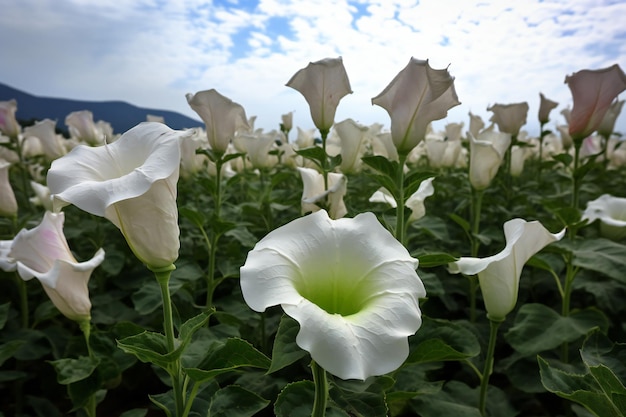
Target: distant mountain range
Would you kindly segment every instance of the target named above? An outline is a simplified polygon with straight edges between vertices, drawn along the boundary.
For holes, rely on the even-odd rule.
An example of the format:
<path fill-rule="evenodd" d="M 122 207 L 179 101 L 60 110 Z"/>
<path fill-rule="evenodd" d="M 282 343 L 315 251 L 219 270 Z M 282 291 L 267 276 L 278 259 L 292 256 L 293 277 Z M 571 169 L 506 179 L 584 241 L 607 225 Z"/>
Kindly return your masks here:
<path fill-rule="evenodd" d="M 58 131 L 66 132 L 65 117 L 73 111 L 90 110 L 93 114 L 95 122 L 102 120 L 108 122 L 112 125 L 114 133 L 123 133 L 139 123 L 145 121 L 148 115 L 163 117 L 166 124 L 173 129 L 180 129 L 198 127 L 204 127 L 204 123 L 176 112 L 154 109 L 141 108 L 122 101 L 83 101 L 58 98 L 40 97 L 32 95 L 4 84 L 0 83 L 0 101 L 7 101 L 13 99 L 17 100 L 17 107 L 16 118 L 20 123 L 31 124 L 36 120 L 49 119 L 56 120 Z"/>

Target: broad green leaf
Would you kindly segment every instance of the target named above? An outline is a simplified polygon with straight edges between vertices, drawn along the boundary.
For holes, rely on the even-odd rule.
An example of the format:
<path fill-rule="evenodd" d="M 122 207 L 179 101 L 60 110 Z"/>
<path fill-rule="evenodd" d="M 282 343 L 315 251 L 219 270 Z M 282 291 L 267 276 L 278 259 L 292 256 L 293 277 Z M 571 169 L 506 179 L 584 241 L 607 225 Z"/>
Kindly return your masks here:
<path fill-rule="evenodd" d="M 258 412 L 265 408 L 270 402 L 254 393 L 236 385 L 231 385 L 217 391 L 212 398 L 208 412 L 208 417 L 249 417 L 253 416 Z"/>
<path fill-rule="evenodd" d="M 609 367 L 621 381 L 623 385 L 626 381 L 626 343 L 613 343 L 606 335 L 599 331 L 595 330 L 589 334 L 583 345 L 580 353 L 584 363 L 590 368 L 601 365 Z"/>
<path fill-rule="evenodd" d="M 297 334 L 300 328 L 298 322 L 286 315 L 283 315 L 276 334 L 273 347 L 271 365 L 267 373 L 273 373 L 305 357 L 308 353 L 300 348 L 295 342 Z"/>
<path fill-rule="evenodd" d="M 602 364 L 594 367 L 597 375 L 607 379 L 602 385 L 609 387 L 608 392 L 603 390 L 603 386 L 599 384 L 595 376 L 590 372 L 581 375 L 567 372 L 551 367 L 547 361 L 538 355 L 541 380 L 547 390 L 561 397 L 580 404 L 597 417 L 624 417 L 626 408 L 626 388 L 618 382 L 611 370 Z"/>
<path fill-rule="evenodd" d="M 280 392 L 274 404 L 274 412 L 276 417 L 310 417 L 313 409 L 313 405 L 315 394 L 315 387 L 312 381 L 305 380 L 289 384 Z"/>
<path fill-rule="evenodd" d="M 366 156 L 362 157 L 362 161 L 367 165 L 385 176 L 393 180 L 395 179 L 398 171 L 398 162 L 392 161 L 380 155 L 375 155 L 371 156 Z"/>
<path fill-rule="evenodd" d="M 573 262 L 574 265 L 588 270 L 599 272 L 623 283 L 626 283 L 626 251 L 626 245 L 621 244 L 604 238 L 599 238 L 595 239 L 588 239 L 577 241 L 573 249 L 573 253 L 574 257 Z"/>
<path fill-rule="evenodd" d="M 345 381 L 335 378 L 330 391 L 330 397 L 333 402 L 330 406 L 337 407 L 351 416 L 356 415 L 363 415 L 384 416 L 388 414 L 388 408 L 386 403 L 385 394 L 386 390 L 392 387 L 395 381 L 390 376 L 383 376 L 379 377 L 371 377 L 364 381 L 359 381 L 351 380 Z"/>
<path fill-rule="evenodd" d="M 118 347 L 127 353 L 135 355 L 141 361 L 145 363 L 151 363 L 165 369 L 180 357 L 183 350 L 179 347 L 172 352 L 168 352 L 166 337 L 162 334 L 153 332 L 144 331 L 142 333 L 119 340 L 117 342 Z"/>
<path fill-rule="evenodd" d="M 242 367 L 252 367 L 266 369 L 270 367 L 271 360 L 245 340 L 237 338 L 230 338 L 223 342 L 217 342 L 212 345 L 207 355 L 196 368 L 185 368 L 185 371 L 188 376 L 197 382 L 204 382 L 216 376 L 233 370 Z"/>
<path fill-rule="evenodd" d="M 606 330 L 608 326 L 608 320 L 602 312 L 594 308 L 573 311 L 568 317 L 564 317 L 546 305 L 540 304 L 525 304 L 519 310 L 515 318 L 514 324 L 504 336 L 507 341 L 513 348 L 524 356 L 533 355 L 543 351 L 553 349 L 565 342 L 571 342 L 586 335 L 595 328 Z"/>
<path fill-rule="evenodd" d="M 85 406 L 91 397 L 91 396 L 96 394 L 101 388 L 101 383 L 95 372 L 86 378 L 69 384 L 67 390 L 73 405 L 73 409 L 76 410 Z"/>
<path fill-rule="evenodd" d="M 0 347 L 0 366 L 2 366 L 4 362 L 13 356 L 25 341 L 17 339 L 19 340 L 14 340 L 4 343 Z"/>
<path fill-rule="evenodd" d="M 398 191 L 395 182 L 389 177 L 383 175 L 372 173 L 367 173 L 368 177 L 378 184 L 379 186 L 388 190 L 396 202 L 398 198 Z"/>
<path fill-rule="evenodd" d="M 450 236 L 448 231 L 448 227 L 445 221 L 441 218 L 427 215 L 412 223 L 411 222 L 411 227 L 427 233 L 431 236 L 441 241 L 448 242 L 450 241 Z"/>
<path fill-rule="evenodd" d="M 411 403 L 412 409 L 419 413 L 420 417 L 440 417 L 444 416 L 465 417 L 482 417 L 477 407 L 478 395 L 471 389 L 460 382 L 452 381 L 447 384 L 443 390 L 431 395 L 421 395 L 413 399 Z M 472 398 L 471 405 L 465 399 L 469 397 Z"/>
<path fill-rule="evenodd" d="M 179 334 L 178 339 L 180 339 L 181 343 L 185 345 L 189 343 L 193 335 L 197 330 L 205 325 L 208 321 L 211 316 L 215 311 L 214 309 L 207 312 L 203 312 L 189 319 L 181 325 Z"/>
<path fill-rule="evenodd" d="M 457 224 L 468 234 L 470 233 L 470 224 L 468 221 L 461 217 L 453 213 L 448 213 L 448 217 Z"/>
<path fill-rule="evenodd" d="M 61 384 L 66 385 L 83 380 L 91 375 L 97 367 L 99 362 L 96 358 L 82 356 L 77 359 L 70 358 L 66 358 L 48 362 L 53 365 L 57 373 L 57 382 Z"/>
<path fill-rule="evenodd" d="M 322 147 L 318 146 L 314 146 L 306 148 L 297 150 L 296 151 L 297 154 L 316 163 L 321 167 L 324 165 L 324 161 L 327 156 Z"/>
<path fill-rule="evenodd" d="M 419 268 L 427 268 L 439 266 L 448 264 L 459 259 L 447 253 L 428 253 L 416 256 L 419 260 Z"/>
<path fill-rule="evenodd" d="M 160 288 L 155 279 L 147 282 L 140 287 L 140 289 L 133 293 L 131 297 L 135 309 L 139 314 L 144 315 L 150 314 L 162 306 L 162 296 Z M 175 294 L 183 285 L 183 283 L 171 280 L 169 285 L 171 294 Z"/>
<path fill-rule="evenodd" d="M 408 363 L 420 363 L 444 361 L 462 360 L 477 356 L 480 352 L 480 345 L 475 335 L 464 326 L 447 320 L 423 317 L 423 322 L 421 327 L 411 339 L 411 352 L 407 360 Z"/>

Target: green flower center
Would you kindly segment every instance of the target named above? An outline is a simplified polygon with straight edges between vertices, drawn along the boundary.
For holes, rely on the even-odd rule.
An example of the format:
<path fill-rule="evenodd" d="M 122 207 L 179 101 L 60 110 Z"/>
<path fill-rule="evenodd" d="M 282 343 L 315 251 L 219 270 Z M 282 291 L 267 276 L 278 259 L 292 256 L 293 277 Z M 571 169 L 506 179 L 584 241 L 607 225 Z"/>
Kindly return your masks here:
<path fill-rule="evenodd" d="M 350 274 L 345 271 L 337 274 L 327 270 L 327 273 L 317 274 L 309 274 L 301 276 L 295 283 L 295 287 L 299 294 L 325 311 L 330 314 L 338 314 L 345 317 L 355 314 L 363 310 L 364 307 L 373 294 L 371 286 L 367 282 L 367 277 L 361 277 Z"/>

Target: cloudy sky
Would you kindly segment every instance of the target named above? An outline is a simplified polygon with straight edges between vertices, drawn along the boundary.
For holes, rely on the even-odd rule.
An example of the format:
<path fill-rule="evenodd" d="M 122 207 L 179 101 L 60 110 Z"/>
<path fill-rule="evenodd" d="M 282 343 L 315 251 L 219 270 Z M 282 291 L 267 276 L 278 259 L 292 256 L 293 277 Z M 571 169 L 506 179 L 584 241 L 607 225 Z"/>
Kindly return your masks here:
<path fill-rule="evenodd" d="M 561 104 L 552 114 L 553 123 L 565 123 L 559 111 L 571 105 L 571 93 L 564 82 L 565 76 L 581 69 L 600 69 L 616 63 L 626 70 L 626 2 L 622 0 L 194 0 L 14 0 L 3 3 L 0 15 L 0 81 L 35 95 L 90 100 L 123 100 L 142 107 L 172 110 L 197 118 L 186 102 L 185 94 L 213 88 L 245 107 L 248 116 L 257 115 L 256 128 L 277 129 L 281 114 L 294 111 L 294 124 L 303 128 L 313 128 L 306 102 L 298 92 L 284 85 L 293 74 L 311 61 L 342 56 L 354 93 L 341 100 L 335 121 L 351 118 L 363 124 L 379 122 L 389 127 L 389 117 L 381 107 L 371 105 L 371 101 L 412 58 L 428 59 L 433 68 L 448 68 L 454 79 L 460 102 L 436 128 L 453 121 L 469 124 L 468 111 L 489 119 L 488 105 L 528 101 L 530 108 L 526 129 L 536 135 L 539 92 Z M 626 114 L 618 120 L 618 129 L 626 133 Z"/>

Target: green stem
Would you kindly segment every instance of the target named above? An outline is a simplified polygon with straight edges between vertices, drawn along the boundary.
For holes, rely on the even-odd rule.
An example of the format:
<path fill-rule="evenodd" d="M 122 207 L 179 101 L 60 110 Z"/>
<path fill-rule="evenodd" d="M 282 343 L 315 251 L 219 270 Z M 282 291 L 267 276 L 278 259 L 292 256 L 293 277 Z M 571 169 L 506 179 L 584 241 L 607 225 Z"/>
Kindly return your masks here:
<path fill-rule="evenodd" d="M 404 181 L 404 166 L 407 158 L 407 154 L 399 154 L 398 170 L 396 177 L 397 198 L 396 201 L 397 206 L 396 209 L 396 239 L 403 245 L 405 245 L 405 234 L 404 214 L 405 210 Z"/>
<path fill-rule="evenodd" d="M 206 307 L 208 309 L 212 308 L 213 300 L 213 296 L 215 288 L 215 274 L 216 266 L 217 244 L 219 239 L 219 235 L 214 229 L 209 245 L 209 256 L 208 269 L 206 278 L 207 282 Z M 215 162 L 217 171 L 216 170 L 214 201 L 214 217 L 219 223 L 221 212 L 222 191 L 221 182 L 221 170 L 223 166 L 223 161 L 222 156 L 219 156 Z"/>
<path fill-rule="evenodd" d="M 90 343 L 91 324 L 89 319 L 78 321 L 78 323 L 80 328 L 84 336 L 85 341 L 89 357 L 94 360 L 94 356 Z M 96 417 L 97 414 L 96 409 L 97 407 L 96 394 L 94 393 L 90 395 L 86 404 L 83 408 L 86 413 L 89 417 Z"/>
<path fill-rule="evenodd" d="M 478 236 L 480 228 L 480 223 L 482 206 L 482 202 L 484 191 L 482 190 L 477 190 L 472 188 L 471 223 L 471 229 L 470 233 L 471 243 L 471 257 L 477 257 L 478 255 L 480 245 L 480 241 L 477 236 Z M 470 290 L 469 288 L 470 306 L 470 322 L 476 322 L 476 296 L 478 285 L 478 280 L 476 276 L 470 276 L 469 279 Z"/>
<path fill-rule="evenodd" d="M 148 268 L 153 271 L 159 284 L 161 292 L 163 304 L 163 309 L 164 323 L 163 325 L 167 343 L 168 353 L 173 352 L 176 348 L 173 319 L 172 306 L 169 284 L 171 273 L 175 268 L 174 264 L 161 268 Z M 182 372 L 180 360 L 176 360 L 168 370 L 172 380 L 172 387 L 174 394 L 175 406 L 176 412 L 175 416 L 184 416 L 183 411 L 184 404 L 181 380 Z"/>
<path fill-rule="evenodd" d="M 325 411 L 328 400 L 328 383 L 326 373 L 327 372 L 314 361 L 312 361 L 311 366 L 315 388 L 315 397 L 313 406 L 312 417 L 325 417 Z"/>
<path fill-rule="evenodd" d="M 491 375 L 493 371 L 494 357 L 498 329 L 502 321 L 490 320 L 490 333 L 488 345 L 488 348 L 485 359 L 484 368 L 482 374 L 479 401 L 479 408 L 480 412 L 483 417 L 486 415 L 486 404 L 489 381 Z"/>
<path fill-rule="evenodd" d="M 543 149 L 543 144 L 546 133 L 544 130 L 544 127 L 545 123 L 541 122 L 540 121 L 540 126 L 539 147 L 538 167 L 537 172 L 537 181 L 540 182 L 541 180 L 542 163 L 543 157 L 542 159 Z"/>
<path fill-rule="evenodd" d="M 328 190 L 328 157 L 327 153 L 326 148 L 327 137 L 329 132 L 328 130 L 320 130 L 320 133 L 322 142 L 322 146 L 324 157 L 321 162 L 322 162 L 322 172 L 324 180 L 324 191 Z"/>
<path fill-rule="evenodd" d="M 574 166 L 572 174 L 572 180 L 573 188 L 571 206 L 577 210 L 579 205 L 579 193 L 581 178 L 578 177 L 577 173 L 579 165 L 580 150 L 581 142 L 576 142 L 575 140 L 574 145 L 575 150 L 574 161 Z"/>

